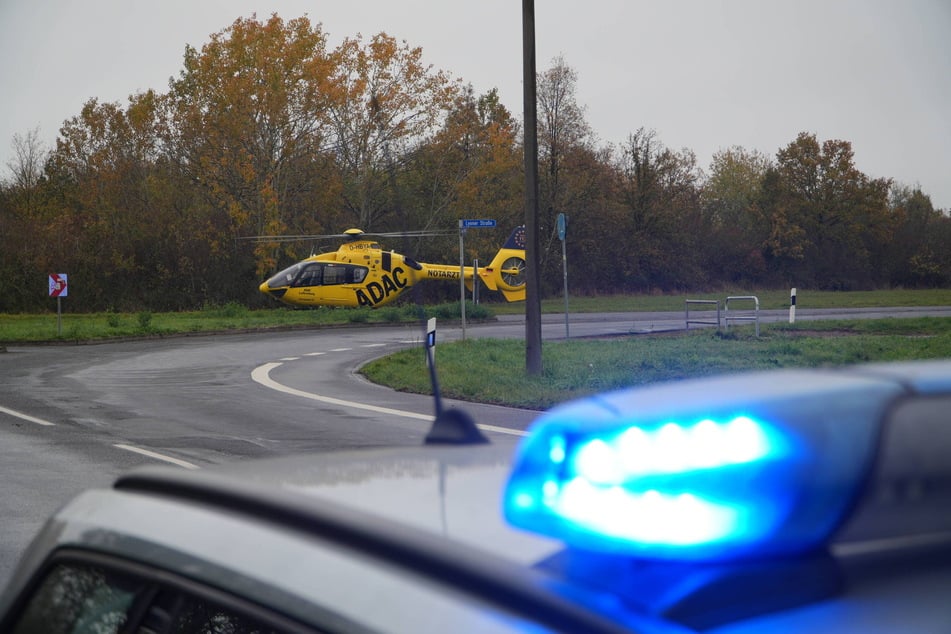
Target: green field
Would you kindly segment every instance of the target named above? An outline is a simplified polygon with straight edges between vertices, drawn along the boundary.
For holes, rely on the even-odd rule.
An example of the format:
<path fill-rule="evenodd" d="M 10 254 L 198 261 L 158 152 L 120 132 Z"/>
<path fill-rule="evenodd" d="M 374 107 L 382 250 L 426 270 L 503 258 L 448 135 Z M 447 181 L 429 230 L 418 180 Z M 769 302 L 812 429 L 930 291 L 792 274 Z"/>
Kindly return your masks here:
<path fill-rule="evenodd" d="M 333 308 L 311 309 L 278 308 L 265 310 L 251 310 L 237 303 L 220 307 L 208 307 L 200 311 L 165 313 L 120 313 L 62 314 L 58 320 L 56 313 L 42 315 L 0 314 L 0 345 L 39 343 L 65 343 L 130 338 L 172 336 L 190 334 L 302 328 L 318 328 L 364 324 L 419 323 L 420 309 L 410 304 L 373 310 L 367 308 L 355 309 Z M 436 317 L 440 319 L 458 319 L 459 304 L 448 304 L 423 308 L 426 317 Z M 470 305 L 467 309 L 467 316 L 473 319 L 488 319 L 493 315 L 487 307 Z"/>

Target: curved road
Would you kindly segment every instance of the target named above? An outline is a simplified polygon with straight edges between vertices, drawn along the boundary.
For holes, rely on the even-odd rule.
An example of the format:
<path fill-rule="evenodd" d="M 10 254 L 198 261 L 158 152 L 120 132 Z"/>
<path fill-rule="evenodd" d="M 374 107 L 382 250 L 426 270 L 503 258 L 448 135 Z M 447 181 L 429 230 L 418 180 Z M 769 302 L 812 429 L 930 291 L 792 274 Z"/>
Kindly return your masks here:
<path fill-rule="evenodd" d="M 162 462 L 190 469 L 238 459 L 374 446 L 420 445 L 432 419 L 433 403 L 430 397 L 398 393 L 364 381 L 354 371 L 369 359 L 406 346 L 419 345 L 423 332 L 412 327 L 380 327 L 189 337 L 70 346 L 13 346 L 0 356 L 0 455 L 4 484 L 0 491 L 0 584 L 6 580 L 20 552 L 45 518 L 67 499 L 90 486 L 108 486 L 117 475 L 136 466 Z M 514 444 L 536 413 L 484 405 L 463 404 L 496 443 Z M 459 335 L 448 329 L 438 334 L 443 341 Z M 493 334 L 518 327 L 479 328 Z"/>
<path fill-rule="evenodd" d="M 138 465 L 162 462 L 190 469 L 237 459 L 374 446 L 417 445 L 423 440 L 434 410 L 430 397 L 397 393 L 364 381 L 354 371 L 367 360 L 406 346 L 419 346 L 423 334 L 418 328 L 401 326 L 187 337 L 73 346 L 14 346 L 0 356 L 0 455 L 4 484 L 0 492 L 0 583 L 4 582 L 19 553 L 40 524 L 61 503 L 79 491 L 92 486 L 107 486 L 118 474 Z M 684 313 L 573 315 L 569 326 L 572 337 L 684 329 Z M 485 405 L 446 402 L 445 406 L 463 406 L 479 423 L 494 442 L 513 446 L 537 413 Z M 467 326 L 466 336 L 524 337 L 524 319 L 506 316 L 496 323 Z M 542 335 L 548 339 L 565 337 L 564 315 L 545 315 Z M 799 319 L 886 316 L 879 312 L 800 312 Z M 900 310 L 900 315 L 938 314 L 951 317 L 951 308 Z M 460 326 L 439 329 L 439 342 L 461 337 Z M 786 320 L 786 311 L 763 311 L 762 321 Z"/>

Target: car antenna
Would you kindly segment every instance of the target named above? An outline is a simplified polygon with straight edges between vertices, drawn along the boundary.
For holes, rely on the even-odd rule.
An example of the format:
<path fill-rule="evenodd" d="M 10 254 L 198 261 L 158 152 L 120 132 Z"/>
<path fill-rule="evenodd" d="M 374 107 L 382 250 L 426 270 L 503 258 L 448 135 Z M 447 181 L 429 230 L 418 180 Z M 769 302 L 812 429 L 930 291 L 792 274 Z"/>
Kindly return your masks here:
<path fill-rule="evenodd" d="M 435 418 L 424 440 L 424 444 L 478 444 L 490 442 L 467 412 L 458 408 L 444 409 L 435 364 L 434 350 L 435 342 L 435 331 L 430 332 L 426 314 L 419 295 L 419 288 L 415 287 L 411 289 L 423 331 L 424 346 L 435 412 Z"/>
<path fill-rule="evenodd" d="M 411 289 L 423 332 L 431 387 L 434 400 L 435 418 L 431 427 L 424 440 L 424 444 L 472 444 L 489 443 L 488 439 L 480 430 L 472 417 L 466 412 L 457 408 L 443 409 L 432 346 L 428 340 L 427 318 L 421 301 L 418 285 Z M 384 146 L 384 153 L 387 166 L 389 184 L 392 191 L 395 212 L 401 224 L 406 228 L 406 219 L 402 205 L 400 189 L 397 182 L 393 162 L 389 152 L 389 146 L 387 142 Z M 408 235 L 403 234 L 403 253 L 413 253 L 408 244 Z"/>
<path fill-rule="evenodd" d="M 488 439 L 481 431 L 470 415 L 463 410 L 456 408 L 444 409 L 442 403 L 432 346 L 427 339 L 425 346 L 435 409 L 435 419 L 424 441 L 425 444 L 472 444 L 489 443 Z"/>

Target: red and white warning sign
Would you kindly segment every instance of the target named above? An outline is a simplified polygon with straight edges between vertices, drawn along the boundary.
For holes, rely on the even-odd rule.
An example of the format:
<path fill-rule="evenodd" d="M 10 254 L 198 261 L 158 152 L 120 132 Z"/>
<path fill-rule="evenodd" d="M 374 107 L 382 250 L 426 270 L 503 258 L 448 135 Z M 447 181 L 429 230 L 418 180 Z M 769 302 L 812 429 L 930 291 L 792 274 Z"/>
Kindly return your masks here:
<path fill-rule="evenodd" d="M 67 274 L 63 273 L 58 274 L 53 274 L 49 275 L 49 297 L 66 297 L 68 294 Z"/>

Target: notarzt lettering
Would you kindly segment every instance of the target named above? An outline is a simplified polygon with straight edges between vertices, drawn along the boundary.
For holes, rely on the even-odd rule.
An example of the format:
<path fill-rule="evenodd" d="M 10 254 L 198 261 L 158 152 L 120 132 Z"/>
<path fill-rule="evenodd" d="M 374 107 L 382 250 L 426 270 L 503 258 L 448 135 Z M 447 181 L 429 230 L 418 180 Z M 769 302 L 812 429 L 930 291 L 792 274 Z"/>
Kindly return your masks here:
<path fill-rule="evenodd" d="M 379 282 L 371 282 L 367 283 L 365 289 L 356 289 L 356 295 L 359 306 L 373 306 L 379 303 L 386 298 L 393 294 L 399 294 L 407 284 L 402 267 L 398 267 L 392 270 L 392 275 L 384 274 Z"/>

